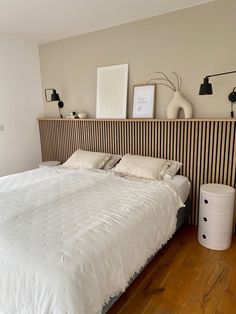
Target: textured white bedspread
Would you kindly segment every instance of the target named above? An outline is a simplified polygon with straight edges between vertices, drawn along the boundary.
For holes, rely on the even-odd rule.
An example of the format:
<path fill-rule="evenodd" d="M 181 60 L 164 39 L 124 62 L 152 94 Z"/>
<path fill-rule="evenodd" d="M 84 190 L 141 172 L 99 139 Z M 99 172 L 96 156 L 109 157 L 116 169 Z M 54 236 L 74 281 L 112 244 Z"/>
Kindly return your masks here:
<path fill-rule="evenodd" d="M 158 181 L 136 181 L 123 178 L 104 172 L 93 172 L 86 170 L 79 170 L 75 171 L 56 168 L 43 168 L 20 174 L 0 178 L 0 314 L 89 314 L 100 313 L 104 303 L 111 297 L 125 290 L 129 280 L 145 263 L 149 257 L 165 244 L 175 231 L 177 209 L 183 205 L 178 195 L 170 183 Z"/>

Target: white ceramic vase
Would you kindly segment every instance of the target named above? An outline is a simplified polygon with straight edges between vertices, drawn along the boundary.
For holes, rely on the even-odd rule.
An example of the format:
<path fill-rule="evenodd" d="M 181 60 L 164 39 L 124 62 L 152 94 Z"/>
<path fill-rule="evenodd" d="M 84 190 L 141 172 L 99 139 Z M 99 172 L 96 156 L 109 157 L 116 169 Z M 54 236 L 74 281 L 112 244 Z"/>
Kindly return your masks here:
<path fill-rule="evenodd" d="M 192 106 L 182 95 L 180 91 L 176 91 L 174 94 L 173 98 L 167 107 L 167 118 L 170 119 L 177 119 L 178 117 L 178 113 L 180 109 L 183 109 L 186 120 L 192 118 L 193 114 L 193 110 Z"/>

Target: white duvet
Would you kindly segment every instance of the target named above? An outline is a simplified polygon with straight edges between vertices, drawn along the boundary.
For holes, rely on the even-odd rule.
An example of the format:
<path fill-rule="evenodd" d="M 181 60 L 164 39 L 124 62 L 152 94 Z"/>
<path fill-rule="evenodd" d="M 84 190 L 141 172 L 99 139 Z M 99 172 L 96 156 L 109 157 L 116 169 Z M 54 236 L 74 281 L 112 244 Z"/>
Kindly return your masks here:
<path fill-rule="evenodd" d="M 7 177 L 0 178 L 0 314 L 89 314 L 100 313 L 104 304 L 111 297 L 125 290 L 131 277 L 144 265 L 148 258 L 164 245 L 173 234 L 175 230 L 177 209 L 183 205 L 177 193 L 170 183 L 158 181 L 145 181 L 131 180 L 103 172 L 93 172 L 86 170 L 79 170 L 75 171 L 56 168 L 43 168 Z"/>

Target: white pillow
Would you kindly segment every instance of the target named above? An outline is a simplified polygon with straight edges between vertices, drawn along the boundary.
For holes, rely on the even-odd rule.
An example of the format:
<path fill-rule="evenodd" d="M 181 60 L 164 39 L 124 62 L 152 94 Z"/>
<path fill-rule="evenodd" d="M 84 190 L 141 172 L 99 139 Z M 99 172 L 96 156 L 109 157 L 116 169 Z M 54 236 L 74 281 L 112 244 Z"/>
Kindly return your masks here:
<path fill-rule="evenodd" d="M 114 172 L 121 175 L 128 176 L 133 176 L 146 179 L 162 179 L 165 173 L 166 173 L 168 160 L 157 158 L 151 157 L 147 157 L 136 155 L 132 155 L 126 154 L 128 155 L 123 156 L 121 160 L 116 166 L 114 169 Z"/>
<path fill-rule="evenodd" d="M 105 170 L 109 170 L 115 167 L 118 162 L 120 161 L 122 156 L 120 155 L 111 155 L 111 157 L 105 164 L 102 169 Z"/>
<path fill-rule="evenodd" d="M 170 179 L 174 177 L 174 176 L 178 171 L 181 168 L 182 164 L 182 163 L 177 161 L 171 160 L 169 160 L 168 167 L 163 178 L 164 179 Z"/>
<path fill-rule="evenodd" d="M 72 155 L 63 165 L 63 167 L 73 169 L 81 168 L 94 169 L 101 169 L 108 160 L 110 159 L 111 155 L 107 153 L 95 152 L 79 150 L 76 150 Z"/>

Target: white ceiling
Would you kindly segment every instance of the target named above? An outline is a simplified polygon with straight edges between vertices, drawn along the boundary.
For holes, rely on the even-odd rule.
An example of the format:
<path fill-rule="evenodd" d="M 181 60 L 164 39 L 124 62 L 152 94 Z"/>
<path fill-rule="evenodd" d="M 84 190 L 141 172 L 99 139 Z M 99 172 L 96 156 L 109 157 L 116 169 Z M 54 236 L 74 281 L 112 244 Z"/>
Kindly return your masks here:
<path fill-rule="evenodd" d="M 213 1 L 214 0 L 0 0 L 0 31 L 21 36 L 39 43 L 43 43 L 77 35 L 133 21 L 169 12 L 196 5 Z"/>

